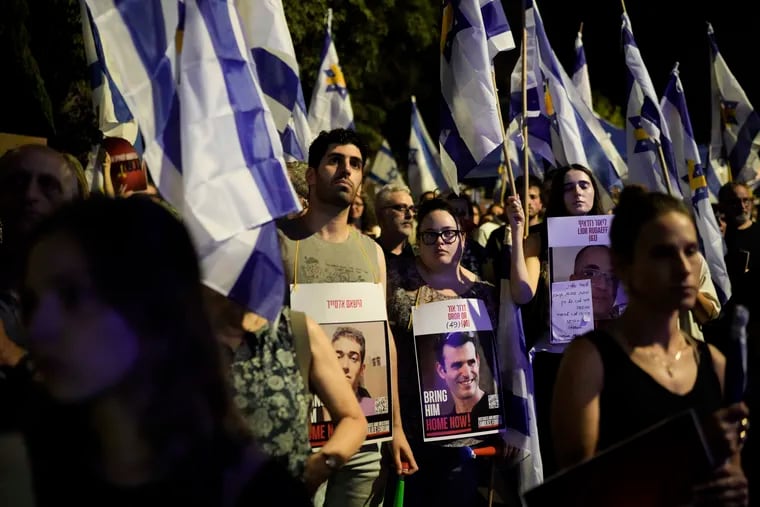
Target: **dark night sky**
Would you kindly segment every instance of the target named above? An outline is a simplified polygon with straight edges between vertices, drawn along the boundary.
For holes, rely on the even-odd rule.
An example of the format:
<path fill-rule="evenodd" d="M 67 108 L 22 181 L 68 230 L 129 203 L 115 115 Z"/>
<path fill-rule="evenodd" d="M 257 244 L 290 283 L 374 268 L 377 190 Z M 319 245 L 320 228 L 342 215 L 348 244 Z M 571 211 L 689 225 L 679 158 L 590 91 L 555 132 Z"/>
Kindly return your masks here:
<path fill-rule="evenodd" d="M 760 75 L 754 67 L 754 50 L 759 46 L 752 35 L 760 30 L 760 6 L 758 2 L 729 0 L 718 2 L 701 2 L 681 0 L 639 1 L 629 0 L 626 6 L 633 28 L 634 36 L 657 92 L 661 96 L 674 63 L 680 61 L 680 72 L 697 141 L 701 143 L 709 142 L 710 118 L 710 79 L 709 48 L 705 22 L 710 21 L 714 28 L 718 45 L 722 55 L 755 107 L 760 107 Z M 584 22 L 583 37 L 592 90 L 602 93 L 625 110 L 625 70 L 621 42 L 621 2 L 613 0 L 551 0 L 538 3 L 550 43 L 568 72 L 572 69 L 574 39 L 580 23 Z M 518 43 L 521 36 L 521 0 L 504 0 L 505 11 Z M 518 56 L 517 50 L 497 56 L 497 71 L 500 75 L 500 89 L 508 87 L 508 76 Z"/>

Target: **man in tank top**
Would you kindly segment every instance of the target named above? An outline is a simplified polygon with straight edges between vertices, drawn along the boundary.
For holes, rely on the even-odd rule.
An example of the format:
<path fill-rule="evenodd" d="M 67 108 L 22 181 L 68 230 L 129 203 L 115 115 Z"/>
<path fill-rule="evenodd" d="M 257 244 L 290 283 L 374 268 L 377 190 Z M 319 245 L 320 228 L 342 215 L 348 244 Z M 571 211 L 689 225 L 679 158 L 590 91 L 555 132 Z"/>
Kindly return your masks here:
<path fill-rule="evenodd" d="M 306 178 L 309 188 L 309 208 L 301 217 L 279 224 L 285 272 L 289 283 L 325 283 L 370 282 L 386 284 L 386 269 L 383 253 L 377 242 L 348 225 L 348 213 L 355 196 L 361 192 L 365 173 L 366 147 L 353 130 L 336 129 L 329 132 L 322 131 L 310 147 Z M 378 445 L 366 445 L 346 464 L 334 463 L 330 456 L 319 457 L 332 472 L 327 482 L 324 500 L 324 507 L 376 505 L 383 500 L 372 496 L 383 489 L 377 482 L 380 476 L 380 455 Z M 399 407 L 396 365 L 396 349 L 389 328 L 391 373 L 393 397 L 393 432 L 392 449 L 397 472 L 402 473 L 401 461 L 409 463 L 409 473 L 413 473 L 417 468 L 410 448 L 403 431 Z"/>

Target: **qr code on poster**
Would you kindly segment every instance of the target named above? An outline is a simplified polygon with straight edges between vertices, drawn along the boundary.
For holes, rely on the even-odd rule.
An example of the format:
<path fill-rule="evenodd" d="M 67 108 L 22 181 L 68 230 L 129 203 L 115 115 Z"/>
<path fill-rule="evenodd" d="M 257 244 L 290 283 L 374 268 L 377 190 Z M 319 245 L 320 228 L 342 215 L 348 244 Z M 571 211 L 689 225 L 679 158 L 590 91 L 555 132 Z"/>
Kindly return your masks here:
<path fill-rule="evenodd" d="M 380 397 L 375 398 L 375 413 L 379 414 L 383 414 L 388 412 L 388 404 L 387 397 L 383 396 L 378 396 Z"/>
<path fill-rule="evenodd" d="M 499 408 L 499 404 L 498 395 L 496 394 L 491 394 L 489 395 L 488 396 L 488 408 L 491 409 L 495 409 Z"/>

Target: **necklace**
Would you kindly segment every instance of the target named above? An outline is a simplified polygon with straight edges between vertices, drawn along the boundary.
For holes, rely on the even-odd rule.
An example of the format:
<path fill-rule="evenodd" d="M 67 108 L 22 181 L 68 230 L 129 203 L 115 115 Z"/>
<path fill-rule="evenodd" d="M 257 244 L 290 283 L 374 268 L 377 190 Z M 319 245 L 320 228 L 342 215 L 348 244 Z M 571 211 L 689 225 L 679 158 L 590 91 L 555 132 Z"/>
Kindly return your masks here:
<path fill-rule="evenodd" d="M 647 350 L 646 353 L 650 360 L 659 364 L 664 367 L 670 379 L 674 377 L 673 368 L 678 361 L 683 357 L 683 352 L 687 349 L 691 348 L 690 344 L 684 338 L 684 345 L 678 350 L 670 361 L 662 358 L 660 354 L 656 354 L 653 350 Z M 669 359 L 669 355 L 666 350 L 662 355 Z"/>

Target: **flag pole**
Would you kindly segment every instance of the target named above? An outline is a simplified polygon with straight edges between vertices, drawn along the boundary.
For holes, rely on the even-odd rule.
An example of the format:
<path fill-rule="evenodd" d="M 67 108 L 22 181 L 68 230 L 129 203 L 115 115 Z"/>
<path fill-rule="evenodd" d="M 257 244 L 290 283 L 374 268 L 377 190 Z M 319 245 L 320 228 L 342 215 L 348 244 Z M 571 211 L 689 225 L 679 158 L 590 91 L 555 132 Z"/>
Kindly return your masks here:
<path fill-rule="evenodd" d="M 527 30 L 525 25 L 526 21 L 525 3 L 523 1 L 523 10 L 522 15 L 523 19 L 522 28 L 522 46 L 521 50 L 522 62 L 521 74 L 522 88 L 522 131 L 524 147 L 523 167 L 524 185 L 523 203 L 525 224 L 524 227 L 524 238 L 527 238 L 529 234 L 528 220 L 529 214 L 528 205 L 529 183 L 529 159 L 528 130 L 526 114 L 527 109 Z"/>
<path fill-rule="evenodd" d="M 491 74 L 499 122 L 503 139 L 503 151 L 508 180 L 509 180 L 512 195 L 517 195 L 515 186 L 513 170 L 508 154 L 507 144 L 508 140 L 505 130 L 503 121 L 497 84 L 496 83 L 495 71 L 492 65 Z M 500 204 L 504 206 L 506 190 L 506 186 L 503 182 L 501 186 Z"/>
<path fill-rule="evenodd" d="M 667 165 L 665 160 L 664 153 L 661 143 L 657 142 L 659 160 L 662 168 L 664 181 L 665 181 L 667 189 L 669 195 L 673 195 L 673 192 L 670 179 Z"/>

